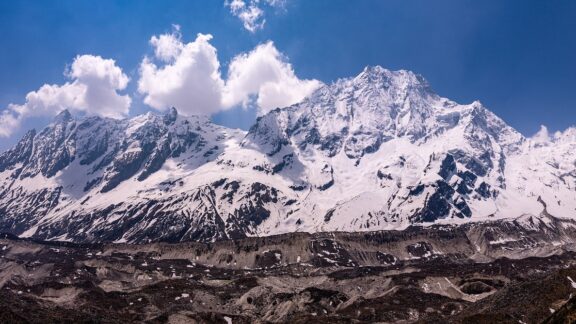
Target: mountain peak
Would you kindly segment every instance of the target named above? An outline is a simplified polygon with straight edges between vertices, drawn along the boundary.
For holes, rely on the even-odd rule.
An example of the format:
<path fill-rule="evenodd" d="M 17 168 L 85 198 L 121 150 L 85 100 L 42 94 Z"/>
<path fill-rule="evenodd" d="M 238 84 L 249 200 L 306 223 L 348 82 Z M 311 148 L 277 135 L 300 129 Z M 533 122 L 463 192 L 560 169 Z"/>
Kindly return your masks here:
<path fill-rule="evenodd" d="M 554 141 L 559 142 L 573 143 L 576 142 L 576 127 L 572 126 L 563 131 L 559 131 L 554 134 Z"/>
<path fill-rule="evenodd" d="M 375 74 L 390 73 L 391 71 L 387 69 L 386 69 L 379 65 L 375 65 L 371 66 L 372 65 L 369 65 L 365 66 L 362 72 L 363 73 L 371 74 Z"/>
<path fill-rule="evenodd" d="M 429 84 L 425 78 L 420 75 L 408 70 L 403 70 L 403 69 L 394 71 L 384 68 L 381 66 L 378 65 L 374 66 L 366 66 L 358 76 L 353 79 L 357 82 L 365 82 L 402 88 L 412 87 L 429 88 Z"/>
<path fill-rule="evenodd" d="M 164 115 L 164 122 L 167 124 L 171 124 L 175 122 L 178 116 L 178 112 L 176 108 L 175 107 L 171 107 L 168 112 Z"/>
<path fill-rule="evenodd" d="M 73 117 L 72 116 L 68 109 L 64 109 L 55 116 L 53 120 L 54 123 L 68 122 L 68 121 L 72 120 Z"/>
<path fill-rule="evenodd" d="M 359 231 L 402 228 L 413 223 L 458 222 L 541 213 L 543 205 L 537 199 L 547 203 L 547 213 L 576 218 L 575 180 L 573 150 L 576 140 L 576 127 L 553 136 L 545 130 L 541 135 L 550 142 L 543 146 L 528 145 L 525 138 L 479 102 L 462 105 L 436 95 L 421 76 L 406 70 L 392 71 L 374 65 L 366 68 L 358 76 L 341 80 L 323 87 L 298 104 L 274 110 L 258 119 L 248 134 L 215 125 L 204 115 L 181 115 L 174 107 L 161 114 L 150 113 L 123 120 L 94 117 L 72 117 L 68 111 L 62 111 L 56 119 L 64 122 L 52 124 L 36 135 L 30 133 L 13 149 L 0 155 L 0 212 L 0 228 L 40 239 L 101 240 L 141 242 L 145 240 L 212 240 L 257 235 L 270 235 L 288 231 Z"/>

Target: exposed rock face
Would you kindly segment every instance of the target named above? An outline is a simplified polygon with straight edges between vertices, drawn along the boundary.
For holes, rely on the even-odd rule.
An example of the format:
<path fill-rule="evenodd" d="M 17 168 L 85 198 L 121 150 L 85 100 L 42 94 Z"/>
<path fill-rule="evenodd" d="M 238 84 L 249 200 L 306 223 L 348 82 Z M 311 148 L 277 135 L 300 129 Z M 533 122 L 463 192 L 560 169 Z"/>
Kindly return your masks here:
<path fill-rule="evenodd" d="M 378 67 L 369 67 L 357 76 L 324 86 L 298 104 L 275 110 L 259 118 L 247 133 L 214 125 L 207 118 L 180 116 L 174 108 L 162 116 L 147 114 L 127 120 L 117 120 L 94 117 L 76 119 L 64 110 L 45 130 L 28 132 L 16 146 L 0 155 L 0 230 L 22 236 L 51 240 L 136 242 L 197 240 L 207 242 L 225 239 L 279 234 L 291 232 L 364 231 L 403 229 L 412 224 L 455 223 L 547 215 L 569 219 L 576 218 L 576 130 L 570 129 L 547 141 L 526 139 L 479 103 L 461 105 L 437 95 L 422 77 L 407 71 L 391 71 Z"/>

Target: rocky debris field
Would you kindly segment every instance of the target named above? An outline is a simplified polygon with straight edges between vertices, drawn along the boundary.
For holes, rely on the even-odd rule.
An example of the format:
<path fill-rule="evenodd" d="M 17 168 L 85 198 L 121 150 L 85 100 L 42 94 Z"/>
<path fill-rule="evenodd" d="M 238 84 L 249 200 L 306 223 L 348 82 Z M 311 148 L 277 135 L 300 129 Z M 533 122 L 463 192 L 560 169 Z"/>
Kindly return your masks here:
<path fill-rule="evenodd" d="M 68 243 L 24 240 L 7 235 L 0 235 L 0 323 L 127 323 L 132 322 L 169 323 L 347 323 L 399 322 L 406 323 L 569 323 L 576 315 L 576 253 L 567 245 L 545 250 L 504 244 L 481 252 L 463 248 L 458 233 L 441 228 L 420 228 L 402 232 L 293 234 L 212 243 L 159 243 L 140 245 L 118 244 L 85 245 Z"/>

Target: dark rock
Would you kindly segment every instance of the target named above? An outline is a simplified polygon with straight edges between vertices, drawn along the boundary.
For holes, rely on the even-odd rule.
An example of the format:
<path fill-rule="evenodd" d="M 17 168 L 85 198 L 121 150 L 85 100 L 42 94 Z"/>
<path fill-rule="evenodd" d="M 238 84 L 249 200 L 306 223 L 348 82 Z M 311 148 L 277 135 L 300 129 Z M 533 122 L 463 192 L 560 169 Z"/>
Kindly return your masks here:
<path fill-rule="evenodd" d="M 482 197 L 487 199 L 491 197 L 490 186 L 490 185 L 484 182 L 482 182 L 476 190 L 477 193 Z"/>
<path fill-rule="evenodd" d="M 456 175 L 457 168 L 456 163 L 453 156 L 449 154 L 447 154 L 441 164 L 440 169 L 438 173 L 444 180 L 449 181 L 450 177 L 452 177 L 455 173 Z"/>

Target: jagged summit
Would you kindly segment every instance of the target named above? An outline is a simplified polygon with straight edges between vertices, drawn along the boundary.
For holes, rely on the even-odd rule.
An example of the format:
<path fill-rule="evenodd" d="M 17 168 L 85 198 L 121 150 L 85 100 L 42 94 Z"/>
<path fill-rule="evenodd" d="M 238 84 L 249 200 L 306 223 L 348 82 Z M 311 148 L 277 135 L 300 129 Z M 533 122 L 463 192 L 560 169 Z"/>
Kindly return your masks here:
<path fill-rule="evenodd" d="M 404 91 L 409 90 L 420 90 L 433 92 L 428 82 L 424 77 L 409 70 L 402 70 L 392 71 L 384 68 L 378 65 L 374 66 L 366 66 L 360 74 L 352 79 L 354 84 L 365 84 L 374 87 L 381 87 L 403 89 Z"/>
<path fill-rule="evenodd" d="M 572 143 L 576 142 L 576 126 L 572 126 L 561 132 L 556 132 L 554 135 L 554 140 L 560 142 L 565 142 Z"/>
<path fill-rule="evenodd" d="M 176 108 L 175 107 L 171 107 L 168 112 L 164 115 L 164 121 L 166 124 L 170 124 L 174 123 L 177 119 L 178 115 L 178 112 Z"/>
<path fill-rule="evenodd" d="M 71 113 L 70 113 L 68 109 L 65 109 L 60 112 L 53 118 L 53 122 L 55 123 L 59 123 L 68 122 L 73 119 L 73 117 Z"/>
<path fill-rule="evenodd" d="M 95 117 L 75 118 L 64 110 L 49 126 L 37 133 L 32 130 L 14 147 L 0 155 L 0 231 L 44 239 L 133 242 L 195 240 L 207 241 L 299 231 L 362 231 L 404 228 L 410 224 L 458 223 L 500 218 L 532 219 L 542 214 L 576 219 L 576 161 L 573 153 L 576 148 L 576 128 L 552 135 L 544 134 L 535 146 L 535 138 L 527 139 L 478 102 L 462 105 L 434 93 L 425 78 L 408 71 L 391 71 L 375 65 L 366 68 L 359 75 L 322 86 L 300 103 L 273 111 L 259 118 L 247 133 L 212 124 L 206 116 L 182 116 L 174 107 L 160 115 L 151 113 L 124 120 Z"/>
<path fill-rule="evenodd" d="M 381 144 L 393 139 L 404 138 L 413 143 L 423 143 L 451 130 L 459 132 L 458 137 L 476 137 L 483 140 L 478 143 L 488 145 L 486 138 L 490 138 L 507 149 L 514 150 L 524 139 L 522 135 L 516 131 L 476 101 L 468 105 L 461 105 L 435 94 L 423 78 L 409 71 L 391 71 L 378 66 L 367 68 L 356 77 L 339 80 L 333 84 L 323 86 L 302 102 L 286 109 L 277 110 L 259 120 L 249 133 L 249 140 L 270 153 L 279 150 L 283 143 L 294 142 L 301 148 L 312 146 L 332 157 L 343 151 L 350 159 L 358 159 L 367 154 L 377 151 Z"/>

